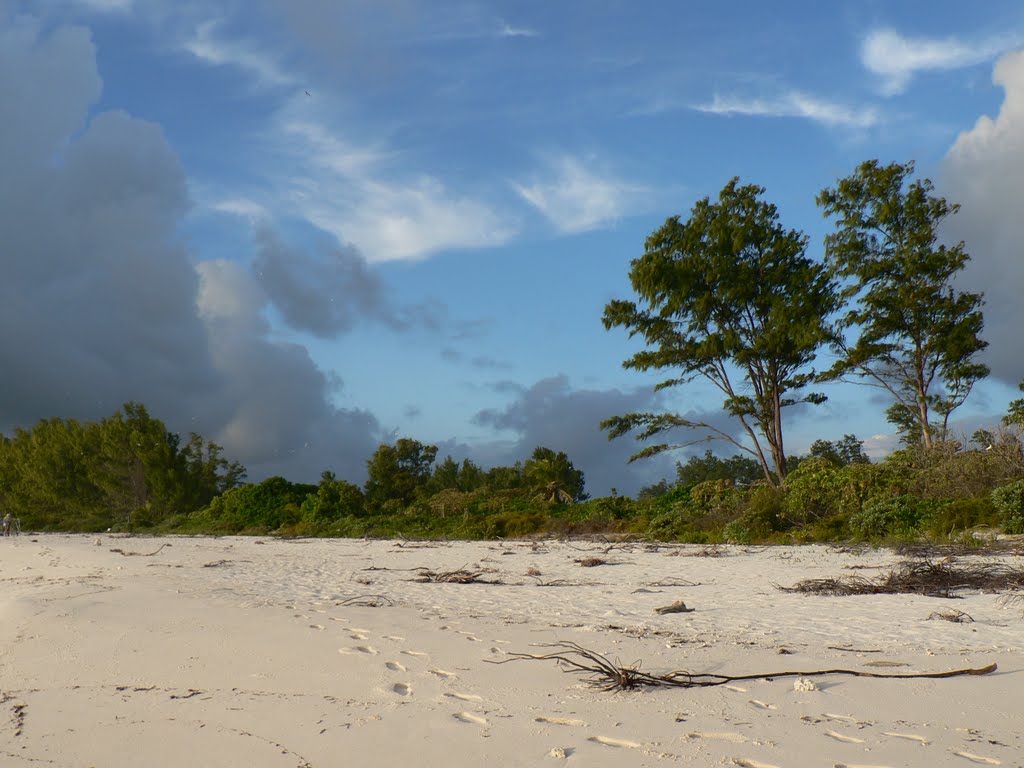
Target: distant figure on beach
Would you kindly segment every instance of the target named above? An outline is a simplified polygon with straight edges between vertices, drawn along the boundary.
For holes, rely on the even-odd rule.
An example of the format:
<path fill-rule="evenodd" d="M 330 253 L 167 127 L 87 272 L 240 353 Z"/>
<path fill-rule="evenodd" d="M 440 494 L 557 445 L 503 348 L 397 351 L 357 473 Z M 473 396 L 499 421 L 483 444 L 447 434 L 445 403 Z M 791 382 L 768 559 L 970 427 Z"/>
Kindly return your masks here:
<path fill-rule="evenodd" d="M 5 537 L 11 535 L 12 516 L 9 511 L 3 518 L 3 534 Z"/>

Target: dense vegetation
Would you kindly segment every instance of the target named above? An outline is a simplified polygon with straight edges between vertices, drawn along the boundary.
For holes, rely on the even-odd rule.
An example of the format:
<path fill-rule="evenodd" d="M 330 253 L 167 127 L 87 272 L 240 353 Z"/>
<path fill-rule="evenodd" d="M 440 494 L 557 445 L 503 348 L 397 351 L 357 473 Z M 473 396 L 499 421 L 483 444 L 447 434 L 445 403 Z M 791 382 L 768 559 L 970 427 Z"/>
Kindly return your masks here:
<path fill-rule="evenodd" d="M 670 413 L 613 415 L 603 423 L 612 438 L 632 433 L 642 441 L 681 430 L 683 442 L 646 445 L 634 458 L 717 439 L 731 443 L 736 455 L 724 459 L 710 450 L 676 465 L 676 475 L 642 490 L 635 499 L 617 496 L 587 499 L 584 476 L 565 453 L 541 446 L 513 466 L 481 467 L 470 460 L 437 459 L 438 448 L 406 437 L 380 446 L 367 461 L 367 479 L 362 488 L 324 471 L 318 484 L 300 484 L 277 476 L 246 484 L 244 467 L 225 458 L 221 447 L 193 433 L 184 441 L 135 402 L 95 424 L 51 418 L 0 440 L 0 505 L 28 530 L 149 530 L 154 532 L 482 538 L 546 534 L 617 533 L 694 542 L 798 542 L 824 540 L 950 539 L 979 526 L 1001 526 L 1007 533 L 1024 533 L 1024 398 L 1011 403 L 999 430 L 960 440 L 950 433 L 949 418 L 989 370 L 974 359 L 983 349 L 982 295 L 959 292 L 953 282 L 969 259 L 962 245 L 938 245 L 937 227 L 958 208 L 933 195 L 929 180 L 912 181 L 913 164 L 881 166 L 872 160 L 817 198 L 825 214 L 838 219 L 821 264 L 806 256 L 807 236 L 781 226 L 776 208 L 762 199 L 765 189 L 729 182 L 716 200 L 698 200 L 687 222 L 673 216 L 647 240 L 645 254 L 631 263 L 630 279 L 639 301 L 614 300 L 605 308 L 604 324 L 642 338 L 646 348 L 623 363 L 628 369 L 666 371 L 662 387 L 681 387 L 701 378 L 724 394 L 723 411 L 737 422 L 734 430 Z M 806 387 L 838 379 L 862 382 L 885 392 L 892 404 L 885 414 L 900 432 L 904 448 L 873 464 L 855 435 L 816 440 L 805 457 L 785 453 L 783 410 L 798 403 L 819 404 L 826 398 Z M 824 373 L 813 369 L 822 349 L 830 349 L 836 362 Z"/>
<path fill-rule="evenodd" d="M 97 423 L 47 420 L 0 442 L 0 476 L 3 510 L 20 518 L 23 530 L 97 531 L 104 530 L 188 533 L 273 533 L 281 535 L 480 538 L 607 533 L 702 543 L 806 542 L 832 540 L 957 539 L 976 526 L 999 526 L 1009 533 L 1024 533 L 1024 401 L 1016 401 L 998 433 L 981 432 L 966 446 L 951 440 L 927 447 L 910 445 L 877 463 L 870 463 L 855 435 L 815 442 L 807 456 L 788 456 L 789 474 L 782 488 L 764 480 L 759 462 L 741 453 L 724 459 L 708 451 L 676 465 L 676 476 L 641 490 L 636 499 L 619 496 L 587 499 L 584 476 L 564 453 L 539 446 L 523 463 L 483 469 L 470 460 L 436 459 L 437 448 L 406 438 L 381 446 L 368 461 L 368 478 L 362 488 L 324 471 L 318 484 L 293 483 L 279 476 L 244 484 L 244 469 L 222 457 L 219 447 L 193 434 L 185 444 L 136 403 Z"/>

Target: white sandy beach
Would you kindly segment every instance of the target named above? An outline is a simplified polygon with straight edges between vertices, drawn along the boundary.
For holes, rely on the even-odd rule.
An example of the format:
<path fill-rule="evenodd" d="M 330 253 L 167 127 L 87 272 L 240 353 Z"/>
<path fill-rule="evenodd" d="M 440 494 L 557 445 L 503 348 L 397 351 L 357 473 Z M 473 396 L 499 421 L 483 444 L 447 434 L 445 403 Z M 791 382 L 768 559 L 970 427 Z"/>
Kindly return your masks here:
<path fill-rule="evenodd" d="M 694 557 L 702 548 L 565 542 L 416 543 L 380 541 L 34 535 L 0 540 L 0 766 L 281 766 L 577 766 L 668 765 L 777 767 L 822 766 L 1024 766 L 1024 604 L 977 592 L 960 600 L 894 595 L 827 597 L 785 593 L 775 588 L 808 578 L 876 575 L 901 559 L 886 551 L 847 552 L 825 547 L 724 549 L 722 557 Z M 515 652 L 544 653 L 536 644 L 568 641 L 652 673 L 678 670 L 729 675 L 838 668 L 897 673 L 928 672 L 998 664 L 998 672 L 987 676 L 904 680 L 814 675 L 813 687 L 788 676 L 712 688 L 602 692 L 546 660 L 491 664 Z M 451 572 L 466 566 L 501 584 L 414 583 L 417 568 Z M 970 615 L 971 624 L 928 619 L 930 613 L 957 609 Z M 654 610 L 680 600 L 694 612 L 659 615 Z M 576 561 L 599 556 L 610 564 L 586 568 Z M 347 600 L 372 598 L 380 607 L 342 605 Z"/>

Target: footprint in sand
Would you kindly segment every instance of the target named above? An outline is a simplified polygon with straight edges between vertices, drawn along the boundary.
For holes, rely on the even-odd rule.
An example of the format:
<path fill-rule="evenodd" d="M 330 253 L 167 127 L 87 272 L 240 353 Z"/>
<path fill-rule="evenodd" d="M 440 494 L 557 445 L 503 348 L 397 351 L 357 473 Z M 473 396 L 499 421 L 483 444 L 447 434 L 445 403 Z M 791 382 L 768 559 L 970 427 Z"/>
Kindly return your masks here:
<path fill-rule="evenodd" d="M 894 732 L 881 732 L 886 736 L 909 740 L 917 742 L 924 746 L 928 745 L 930 743 L 927 738 L 919 735 Z"/>
<path fill-rule="evenodd" d="M 368 636 L 364 634 L 358 633 L 353 633 L 348 637 L 355 640 L 367 640 Z"/>
<path fill-rule="evenodd" d="M 639 748 L 642 746 L 640 743 L 627 740 L 601 736 L 593 736 L 588 738 L 588 741 L 594 742 L 606 746 L 622 748 Z"/>
<path fill-rule="evenodd" d="M 739 733 L 727 732 L 691 732 L 685 737 L 691 739 L 699 739 L 723 741 L 734 743 L 745 743 L 748 739 Z"/>
<path fill-rule="evenodd" d="M 310 623 L 309 628 L 319 630 L 323 630 L 325 629 L 324 625 L 318 624 L 311 624 Z"/>
<path fill-rule="evenodd" d="M 753 699 L 748 701 L 750 704 L 761 709 L 773 710 L 778 709 L 776 705 Z"/>
<path fill-rule="evenodd" d="M 394 661 L 388 661 L 385 665 L 388 670 L 396 672 L 403 672 L 407 671 L 405 666 L 398 662 Z"/>
<path fill-rule="evenodd" d="M 376 655 L 380 652 L 370 646 L 358 646 L 351 648 L 341 648 L 337 651 L 341 654 L 348 655 L 358 653 L 372 655 Z"/>
<path fill-rule="evenodd" d="M 404 642 L 406 638 L 392 635 L 386 635 L 382 638 L 391 641 L 400 642 Z"/>
<path fill-rule="evenodd" d="M 779 766 L 745 758 L 733 758 L 733 764 L 745 768 L 779 768 Z"/>
<path fill-rule="evenodd" d="M 454 714 L 453 718 L 461 722 L 483 726 L 489 726 L 490 724 L 487 719 L 469 712 L 462 711 Z"/>
<path fill-rule="evenodd" d="M 581 720 L 568 718 L 540 716 L 535 718 L 535 722 L 569 726 L 587 727 L 587 723 Z"/>
<path fill-rule="evenodd" d="M 481 696 L 473 694 L 455 693 L 450 692 L 443 695 L 462 701 L 479 702 L 483 700 Z"/>
<path fill-rule="evenodd" d="M 396 683 L 390 688 L 393 692 L 401 696 L 410 696 L 412 693 L 412 689 L 410 685 L 405 683 Z"/>
<path fill-rule="evenodd" d="M 1000 760 L 979 755 L 964 751 L 956 751 L 952 754 L 962 757 L 975 763 L 989 765 L 1000 765 L 1003 763 Z"/>
<path fill-rule="evenodd" d="M 428 672 L 442 679 L 449 679 L 457 677 L 456 673 L 449 672 L 445 670 L 434 668 L 436 669 L 429 669 Z"/>
<path fill-rule="evenodd" d="M 427 653 L 418 651 L 410 650 L 404 650 L 400 653 L 407 655 L 417 657 L 427 657 L 428 655 Z"/>
<path fill-rule="evenodd" d="M 865 743 L 866 740 L 855 737 L 842 734 L 831 730 L 827 730 L 823 734 L 840 742 L 861 744 Z"/>

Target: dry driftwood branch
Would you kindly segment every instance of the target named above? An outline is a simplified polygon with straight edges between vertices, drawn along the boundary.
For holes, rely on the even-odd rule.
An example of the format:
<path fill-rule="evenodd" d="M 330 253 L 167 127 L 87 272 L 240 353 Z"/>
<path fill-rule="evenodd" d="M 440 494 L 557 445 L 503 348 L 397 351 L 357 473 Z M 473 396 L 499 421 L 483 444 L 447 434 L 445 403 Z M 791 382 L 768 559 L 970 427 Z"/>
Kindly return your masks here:
<path fill-rule="evenodd" d="M 974 619 L 968 614 L 959 610 L 948 610 L 946 611 L 938 611 L 930 613 L 926 620 L 933 620 L 937 619 L 957 623 L 973 623 Z"/>
<path fill-rule="evenodd" d="M 660 676 L 641 671 L 639 662 L 632 666 L 623 666 L 573 642 L 564 641 L 540 646 L 557 649 L 547 654 L 510 653 L 507 659 L 487 662 L 499 664 L 523 660 L 553 660 L 571 672 L 588 675 L 587 682 L 592 686 L 606 691 L 635 689 L 649 687 L 678 687 L 682 688 L 713 687 L 746 680 L 769 680 L 780 677 L 808 677 L 830 675 L 843 675 L 886 679 L 949 678 L 959 676 L 978 676 L 992 673 L 998 668 L 995 663 L 979 668 L 970 668 L 928 673 L 877 673 L 845 669 L 828 669 L 805 671 L 788 671 L 730 676 L 713 674 L 696 674 L 684 671 L 674 671 Z"/>
<path fill-rule="evenodd" d="M 693 582 L 685 579 L 665 579 L 657 581 L 645 583 L 643 586 L 650 587 L 687 587 L 700 586 L 701 584 L 697 582 Z"/>
<path fill-rule="evenodd" d="M 536 583 L 537 587 L 570 587 L 593 586 L 600 586 L 604 584 L 599 582 L 585 581 L 579 581 L 567 579 L 557 579 L 545 582 L 538 579 Z"/>
<path fill-rule="evenodd" d="M 939 561 L 917 561 L 905 563 L 888 574 L 871 580 L 860 577 L 850 577 L 842 579 L 811 579 L 802 581 L 791 587 L 778 587 L 783 591 L 835 596 L 870 594 L 902 594 L 907 593 L 946 598 L 957 598 L 956 591 L 967 589 L 995 592 L 1024 588 L 1024 569 L 993 563 L 976 563 L 960 565 L 950 558 Z"/>
<path fill-rule="evenodd" d="M 481 570 L 473 571 L 462 569 L 446 572 L 436 572 L 423 569 L 413 581 L 421 583 L 450 583 L 465 584 L 474 583 L 496 585 L 504 583 L 499 580 L 486 580 L 479 578 L 485 572 Z"/>
<path fill-rule="evenodd" d="M 147 557 L 156 555 L 164 548 L 171 544 L 165 542 L 153 552 L 146 553 L 130 551 L 125 551 L 119 548 L 114 548 L 110 549 L 110 552 L 121 554 L 123 556 L 143 556 Z"/>
<path fill-rule="evenodd" d="M 361 595 L 352 597 L 335 603 L 336 606 L 346 606 L 377 607 L 392 606 L 396 604 L 392 599 L 384 595 L 378 595 Z"/>
<path fill-rule="evenodd" d="M 655 608 L 655 612 L 659 614 L 683 613 L 692 612 L 695 610 L 691 608 L 688 608 L 684 602 L 680 600 L 666 606 Z"/>

